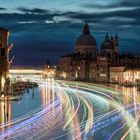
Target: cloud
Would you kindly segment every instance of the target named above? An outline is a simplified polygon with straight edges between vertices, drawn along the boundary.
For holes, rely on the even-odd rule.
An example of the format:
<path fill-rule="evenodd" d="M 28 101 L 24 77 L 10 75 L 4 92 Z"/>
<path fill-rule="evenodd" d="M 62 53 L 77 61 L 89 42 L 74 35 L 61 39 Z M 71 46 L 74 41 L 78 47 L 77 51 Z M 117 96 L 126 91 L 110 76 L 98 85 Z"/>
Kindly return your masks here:
<path fill-rule="evenodd" d="M 139 17 L 140 9 L 140 2 L 137 1 L 139 0 L 134 1 L 130 0 L 119 0 L 115 2 L 114 1 L 106 2 L 102 2 L 102 1 L 90 3 L 90 4 L 86 2 L 82 3 L 82 7 L 85 7 L 87 10 L 83 9 L 84 11 L 65 11 L 52 10 L 37 8 L 18 7 L 14 10 L 18 10 L 17 13 L 10 13 L 0 14 L 1 18 L 0 21 L 6 21 L 11 18 L 11 22 L 20 23 L 24 22 L 24 24 L 29 23 L 32 21 L 35 21 L 37 25 L 38 24 L 42 23 L 53 24 L 59 23 L 59 24 L 63 23 L 72 24 L 80 24 L 85 20 L 89 21 L 91 23 L 95 23 L 93 24 L 99 23 L 99 24 L 103 22 L 109 25 L 113 23 L 119 26 L 120 26 L 120 24 L 126 25 L 128 21 L 130 25 L 139 25 L 140 23 L 140 15 Z M 88 9 L 94 9 L 92 10 L 88 11 Z M 132 20 L 129 19 L 131 18 Z"/>
<path fill-rule="evenodd" d="M 0 11 L 6 10 L 6 8 L 2 7 L 0 7 Z"/>
<path fill-rule="evenodd" d="M 16 23 L 23 24 L 33 24 L 37 22 L 35 21 L 19 21 Z"/>
<path fill-rule="evenodd" d="M 72 17 L 68 16 L 68 15 L 67 13 L 64 17 L 64 15 L 56 16 L 53 17 L 53 21 L 56 23 L 66 22 L 71 23 L 82 23 L 83 20 L 81 19 L 76 19 Z"/>
<path fill-rule="evenodd" d="M 37 8 L 29 9 L 24 7 L 20 7 L 16 9 L 24 13 L 37 14 L 45 14 L 51 11 L 43 9 Z"/>
<path fill-rule="evenodd" d="M 80 11 L 68 11 L 46 10 L 46 9 L 19 7 L 16 13 L 0 13 L 0 26 L 8 28 L 11 31 L 10 42 L 14 42 L 16 48 L 12 50 L 16 57 L 15 63 L 21 65 L 39 63 L 37 64 L 44 63 L 49 56 L 53 63 L 59 62 L 58 61 L 59 56 L 66 54 L 73 51 L 75 46 L 75 42 L 78 36 L 81 34 L 84 22 L 86 19 L 89 23 L 91 31 L 97 40 L 99 48 L 104 37 L 106 32 L 110 32 L 112 34 L 118 33 L 120 38 L 120 46 L 121 50 L 125 50 L 127 45 L 127 49 L 131 49 L 131 45 L 134 50 L 139 50 L 138 46 L 133 44 L 140 44 L 139 35 L 140 37 L 140 15 L 139 17 L 140 9 L 138 6 L 127 4 L 126 8 L 120 9 L 123 7 L 113 8 L 114 3 L 110 3 L 110 5 L 107 4 L 108 8 L 104 8 L 100 11 L 101 7 L 99 10 L 91 11 L 86 10 Z M 98 9 L 97 5 L 95 9 Z M 87 9 L 91 9 L 88 6 Z"/>
<path fill-rule="evenodd" d="M 100 10 L 104 9 L 109 10 L 107 9 L 121 8 L 119 7 L 127 8 L 125 7 L 130 8 L 136 8 L 140 7 L 140 3 L 139 0 L 131 1 L 133 0 L 126 0 L 128 1 L 124 0 L 120 0 L 119 2 L 119 0 L 115 2 L 113 1 L 109 3 L 102 2 L 98 3 L 89 3 L 91 4 L 87 3 L 83 4 L 80 6 L 87 8 L 91 8 L 100 9 Z"/>
<path fill-rule="evenodd" d="M 140 14 L 140 8 L 136 8 L 131 10 L 127 10 L 121 11 L 123 10 L 112 11 L 100 13 L 96 12 L 98 13 L 94 12 L 88 13 L 77 13 L 69 15 L 67 15 L 71 17 L 72 18 L 77 19 L 81 20 L 79 19 L 84 19 L 92 23 L 100 23 L 104 24 L 104 21 L 105 23 L 108 19 L 108 22 L 106 23 L 110 24 L 111 22 L 111 25 L 113 21 L 115 25 L 114 18 L 114 17 L 118 18 L 118 24 L 123 24 L 127 23 L 128 25 L 128 21 L 131 25 L 140 25 L 140 17 L 139 12 Z M 123 19 L 124 20 L 119 20 L 119 19 Z M 131 21 L 130 19 L 131 17 Z M 125 19 L 125 23 L 124 21 Z"/>
<path fill-rule="evenodd" d="M 85 22 L 83 21 L 88 21 L 93 27 L 94 25 L 94 30 L 102 31 L 103 30 L 116 30 L 120 27 L 125 29 L 126 27 L 131 26 L 131 27 L 138 26 L 140 25 L 140 17 L 139 19 L 140 8 L 129 9 L 111 11 L 99 12 L 88 12 L 82 11 L 84 12 L 78 11 L 77 12 L 71 11 L 64 11 L 66 12 L 54 11 L 48 10 L 35 8 L 31 9 L 23 8 L 19 7 L 20 11 L 23 11 L 20 13 L 0 13 L 0 22 L 2 26 L 5 26 L 21 32 L 22 30 L 26 30 L 23 28 L 29 28 L 29 30 L 36 28 L 41 28 L 42 25 L 46 24 L 48 25 L 50 29 L 54 28 L 53 23 L 55 26 L 55 28 L 59 28 L 59 27 L 71 29 L 79 29 L 83 27 L 81 25 Z M 28 27 L 24 26 L 20 26 L 16 24 L 28 24 Z M 29 26 L 29 24 L 33 24 L 36 26 Z M 6 21 L 10 19 L 10 23 Z"/>
<path fill-rule="evenodd" d="M 56 23 L 52 20 L 45 20 L 46 25 L 47 24 L 51 24 Z"/>

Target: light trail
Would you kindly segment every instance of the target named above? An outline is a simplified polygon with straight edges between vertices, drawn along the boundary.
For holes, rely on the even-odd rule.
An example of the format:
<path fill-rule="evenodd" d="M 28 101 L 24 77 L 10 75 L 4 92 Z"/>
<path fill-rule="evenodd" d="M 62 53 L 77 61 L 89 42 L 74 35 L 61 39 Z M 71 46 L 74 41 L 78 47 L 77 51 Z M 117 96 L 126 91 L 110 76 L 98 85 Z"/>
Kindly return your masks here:
<path fill-rule="evenodd" d="M 120 90 L 118 91 L 113 90 L 113 88 L 108 88 L 105 86 L 101 86 L 94 84 L 85 83 L 81 83 L 61 81 L 56 81 L 49 79 L 44 81 L 40 79 L 40 86 L 45 89 L 44 92 L 43 104 L 37 108 L 30 112 L 18 118 L 14 119 L 9 122 L 0 125 L 0 129 L 3 128 L 5 129 L 4 132 L 0 133 L 0 139 L 6 138 L 6 140 L 11 139 L 17 140 L 20 138 L 24 138 L 29 140 L 36 139 L 43 139 L 47 138 L 47 140 L 51 139 L 52 140 L 61 140 L 62 138 L 69 137 L 70 139 L 83 140 L 94 137 L 94 134 L 112 125 L 117 122 L 119 127 L 114 127 L 108 139 L 109 140 L 113 139 L 116 134 L 120 134 L 120 131 L 124 129 L 128 124 L 129 129 L 123 133 L 122 140 L 128 136 L 130 132 L 136 133 L 135 129 L 139 130 L 138 126 L 137 126 L 140 116 L 139 112 L 140 108 L 139 100 L 137 96 L 133 97 L 134 96 L 127 95 L 129 98 L 134 99 L 134 104 L 130 103 L 126 103 L 124 99 Z M 55 134 L 53 133 L 61 130 L 62 133 Z M 136 115 L 135 118 L 131 115 L 135 112 Z M 32 137 L 29 133 L 33 132 Z M 34 80 L 38 80 L 35 78 L 31 78 Z M 127 114 L 127 118 L 123 117 Z M 137 138 L 139 136 L 136 132 Z M 102 105 L 98 106 L 101 102 Z M 10 126 L 10 128 L 7 127 Z"/>
<path fill-rule="evenodd" d="M 47 107 L 46 109 L 36 114 L 30 118 L 25 121 L 23 121 L 19 124 L 9 130 L 8 128 L 8 131 L 5 131 L 5 134 L 0 135 L 0 139 L 5 138 L 3 137 L 7 137 L 5 136 L 10 134 L 9 133 L 15 132 L 17 130 L 32 123 L 35 121 L 38 121 L 38 117 L 39 118 L 45 113 L 49 111 L 49 110 Z M 56 99 L 56 105 L 55 103 L 56 107 L 59 103 Z"/>

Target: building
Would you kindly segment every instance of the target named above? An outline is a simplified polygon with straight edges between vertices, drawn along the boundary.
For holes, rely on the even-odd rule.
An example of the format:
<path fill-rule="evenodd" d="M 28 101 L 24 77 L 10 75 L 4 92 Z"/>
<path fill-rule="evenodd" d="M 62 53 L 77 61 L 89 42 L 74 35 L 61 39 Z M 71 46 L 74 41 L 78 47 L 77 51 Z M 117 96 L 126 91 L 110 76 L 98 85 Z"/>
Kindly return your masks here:
<path fill-rule="evenodd" d="M 13 45 L 11 44 L 8 48 L 8 41 L 10 34 L 10 33 L 7 29 L 1 28 L 0 29 L 0 91 L 1 93 L 4 89 L 4 85 L 7 78 L 9 78 L 9 65 L 12 61 L 13 60 L 9 61 L 9 52 L 11 49 Z"/>
<path fill-rule="evenodd" d="M 43 70 L 43 77 L 48 78 L 52 78 L 56 77 L 56 66 L 50 64 L 50 61 L 48 60 L 46 65 L 45 66 Z"/>
<path fill-rule="evenodd" d="M 113 79 L 117 79 L 117 83 L 118 82 L 123 80 L 124 71 L 128 66 L 133 65 L 135 66 L 140 64 L 140 57 L 135 57 L 135 55 L 133 54 L 124 54 L 122 55 L 119 50 L 119 38 L 117 34 L 113 37 L 113 36 L 109 37 L 108 33 L 106 34 L 104 39 L 98 52 L 97 43 L 95 38 L 91 33 L 89 27 L 87 22 L 84 26 L 82 33 L 77 39 L 75 44 L 75 48 L 74 52 L 60 57 L 60 64 L 61 78 L 71 80 L 91 81 L 98 82 L 114 82 Z M 125 67 L 124 70 L 121 66 Z M 116 75 L 117 72 L 117 77 Z"/>
<path fill-rule="evenodd" d="M 132 67 L 118 66 L 114 67 L 116 66 L 112 67 L 110 67 L 110 82 L 113 83 L 127 84 L 128 82 L 128 84 L 131 83 L 135 83 L 140 82 L 140 67 Z"/>
<path fill-rule="evenodd" d="M 135 83 L 140 82 L 140 67 L 132 67 L 130 68 L 126 68 L 125 72 L 124 73 L 124 82 L 128 82 Z"/>
<path fill-rule="evenodd" d="M 64 78 L 66 79 L 76 80 L 74 79 L 82 80 L 89 80 L 90 78 L 90 64 L 94 57 L 95 58 L 97 54 L 97 46 L 96 39 L 91 35 L 88 24 L 86 23 L 83 30 L 82 34 L 79 37 L 76 42 L 75 52 L 67 55 L 62 56 L 60 59 L 60 68 L 63 74 L 61 75 L 66 77 Z"/>
<path fill-rule="evenodd" d="M 124 77 L 125 79 L 124 75 L 125 71 L 125 67 L 123 66 L 111 66 L 110 69 L 110 82 L 113 83 L 119 83 L 124 82 Z"/>

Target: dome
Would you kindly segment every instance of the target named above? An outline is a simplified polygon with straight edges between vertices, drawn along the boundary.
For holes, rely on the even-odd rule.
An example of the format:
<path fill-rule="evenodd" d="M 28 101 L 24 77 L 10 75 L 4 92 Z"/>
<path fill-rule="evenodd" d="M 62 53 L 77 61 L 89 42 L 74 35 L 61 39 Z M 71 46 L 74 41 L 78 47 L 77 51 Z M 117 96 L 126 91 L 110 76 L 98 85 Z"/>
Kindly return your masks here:
<path fill-rule="evenodd" d="M 95 38 L 91 35 L 86 35 L 84 34 L 82 35 L 78 38 L 76 42 L 76 46 L 96 46 L 97 45 L 96 42 Z"/>
<path fill-rule="evenodd" d="M 83 50 L 89 49 L 93 50 L 94 49 L 95 50 L 97 45 L 96 40 L 90 33 L 89 27 L 87 23 L 86 23 L 84 27 L 82 35 L 77 39 L 76 44 L 76 50 L 78 50 L 82 49 L 80 50 L 85 49 Z"/>
<path fill-rule="evenodd" d="M 105 38 L 105 39 L 101 45 L 101 49 L 113 49 L 113 38 L 112 36 L 110 40 L 108 34 L 107 34 Z"/>
<path fill-rule="evenodd" d="M 104 41 L 101 46 L 102 49 L 113 49 L 112 44 L 110 41 Z"/>

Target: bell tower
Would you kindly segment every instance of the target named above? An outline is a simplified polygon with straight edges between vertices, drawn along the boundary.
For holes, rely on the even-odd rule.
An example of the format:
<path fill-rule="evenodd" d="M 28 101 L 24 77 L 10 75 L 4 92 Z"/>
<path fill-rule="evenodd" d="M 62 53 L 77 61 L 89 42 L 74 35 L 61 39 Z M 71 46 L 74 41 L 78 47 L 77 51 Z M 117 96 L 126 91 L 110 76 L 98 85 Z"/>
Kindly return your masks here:
<path fill-rule="evenodd" d="M 114 38 L 114 44 L 113 42 L 114 46 L 114 54 L 115 52 L 118 56 L 119 52 L 119 38 L 117 34 L 116 34 Z"/>

